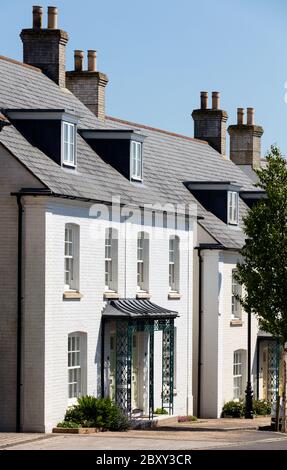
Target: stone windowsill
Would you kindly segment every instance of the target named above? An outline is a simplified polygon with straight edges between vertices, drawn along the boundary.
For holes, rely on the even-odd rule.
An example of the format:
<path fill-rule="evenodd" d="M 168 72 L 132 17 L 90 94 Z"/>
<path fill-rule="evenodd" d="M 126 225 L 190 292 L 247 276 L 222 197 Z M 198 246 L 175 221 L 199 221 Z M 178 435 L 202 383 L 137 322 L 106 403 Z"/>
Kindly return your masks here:
<path fill-rule="evenodd" d="M 151 295 L 147 292 L 143 291 L 141 292 L 137 292 L 136 294 L 136 298 L 139 299 L 150 299 L 151 297 Z"/>
<path fill-rule="evenodd" d="M 179 299 L 181 298 L 181 294 L 178 292 L 169 292 L 168 297 L 168 299 L 170 299 L 174 300 Z"/>
<path fill-rule="evenodd" d="M 83 296 L 84 295 L 77 291 L 65 291 L 63 294 L 63 299 L 66 300 L 81 300 L 81 299 Z"/>
<path fill-rule="evenodd" d="M 230 322 L 230 326 L 243 326 L 243 321 L 238 319 L 232 319 Z"/>
<path fill-rule="evenodd" d="M 119 299 L 119 297 L 120 297 L 118 293 L 114 291 L 108 291 L 104 292 L 103 296 L 105 300 L 114 299 Z"/>

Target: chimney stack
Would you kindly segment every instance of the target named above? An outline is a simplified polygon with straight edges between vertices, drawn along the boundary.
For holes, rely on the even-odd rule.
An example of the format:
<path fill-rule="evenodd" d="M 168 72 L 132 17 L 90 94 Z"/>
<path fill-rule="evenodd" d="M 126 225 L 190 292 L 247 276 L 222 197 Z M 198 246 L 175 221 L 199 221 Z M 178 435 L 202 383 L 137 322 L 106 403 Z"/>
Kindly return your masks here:
<path fill-rule="evenodd" d="M 56 7 L 48 6 L 48 21 L 47 28 L 42 28 L 42 18 L 43 10 L 41 6 L 33 6 L 33 29 L 23 29 L 20 35 L 23 43 L 23 59 L 24 63 L 40 68 L 43 72 L 46 75 L 61 87 L 65 87 L 65 51 L 68 40 L 68 35 L 65 31 L 58 29 L 57 25 L 58 11 Z"/>
<path fill-rule="evenodd" d="M 194 122 L 194 137 L 200 140 L 206 141 L 217 151 L 224 156 L 226 156 L 226 122 L 228 118 L 226 111 L 220 109 L 220 93 L 215 91 L 212 94 L 212 109 L 208 108 L 208 92 L 201 92 L 200 98 L 201 104 L 201 108 L 193 111 L 192 115 Z"/>
<path fill-rule="evenodd" d="M 228 126 L 228 132 L 230 136 L 230 158 L 234 163 L 243 167 L 251 167 L 254 169 L 260 167 L 261 151 L 261 138 L 264 131 L 262 127 L 254 124 L 254 108 L 247 108 L 247 120 L 245 125 L 244 122 L 244 108 L 237 108 L 237 124 Z"/>
<path fill-rule="evenodd" d="M 71 92 L 101 120 L 105 120 L 105 88 L 108 82 L 107 76 L 97 70 L 96 65 L 97 54 L 95 50 L 88 50 L 87 56 L 88 62 L 88 70 L 83 70 L 84 55 L 83 51 L 74 51 L 75 61 L 75 70 L 66 72 L 66 86 Z"/>

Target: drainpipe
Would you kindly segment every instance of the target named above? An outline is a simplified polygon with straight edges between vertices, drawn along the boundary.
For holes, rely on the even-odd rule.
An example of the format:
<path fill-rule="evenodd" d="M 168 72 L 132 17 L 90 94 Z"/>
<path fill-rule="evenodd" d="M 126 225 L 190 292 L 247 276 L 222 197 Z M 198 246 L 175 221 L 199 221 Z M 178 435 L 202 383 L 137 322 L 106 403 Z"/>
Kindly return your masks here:
<path fill-rule="evenodd" d="M 199 247 L 198 251 L 199 265 L 199 275 L 198 298 L 198 353 L 198 369 L 197 392 L 197 417 L 200 418 L 201 410 L 201 383 L 202 351 L 202 264 L 203 262 L 201 254 L 201 250 Z"/>
<path fill-rule="evenodd" d="M 22 237 L 23 215 L 23 209 L 21 199 L 21 195 L 17 195 L 18 215 L 18 260 L 17 283 L 17 354 L 16 377 L 16 432 L 21 432 L 21 381 L 22 359 Z"/>

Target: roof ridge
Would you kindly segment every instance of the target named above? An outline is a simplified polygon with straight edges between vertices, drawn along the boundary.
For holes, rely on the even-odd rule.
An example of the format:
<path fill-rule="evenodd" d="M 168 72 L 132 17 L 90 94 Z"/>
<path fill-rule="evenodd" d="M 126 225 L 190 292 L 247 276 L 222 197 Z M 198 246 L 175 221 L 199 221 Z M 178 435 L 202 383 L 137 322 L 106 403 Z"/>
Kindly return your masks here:
<path fill-rule="evenodd" d="M 23 67 L 31 69 L 38 72 L 42 73 L 42 70 L 40 68 L 27 64 L 24 63 L 20 61 L 4 56 L 0 55 L 0 60 L 3 60 L 14 64 L 19 65 Z"/>
<path fill-rule="evenodd" d="M 208 142 L 203 140 L 198 139 L 187 136 L 169 131 L 153 127 L 137 123 L 110 116 L 106 116 L 106 119 L 116 122 L 117 122 L 130 125 L 139 127 L 145 129 L 158 132 L 175 137 L 179 137 L 189 141 L 194 141 L 201 144 L 208 145 Z"/>

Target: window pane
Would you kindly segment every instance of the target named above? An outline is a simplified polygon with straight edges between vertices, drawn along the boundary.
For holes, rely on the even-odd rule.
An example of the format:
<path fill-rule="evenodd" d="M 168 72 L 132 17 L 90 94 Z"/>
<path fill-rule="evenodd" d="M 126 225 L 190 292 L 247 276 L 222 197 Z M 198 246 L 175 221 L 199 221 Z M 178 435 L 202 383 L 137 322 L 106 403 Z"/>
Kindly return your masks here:
<path fill-rule="evenodd" d="M 237 197 L 238 197 L 236 192 L 234 192 L 233 195 L 233 221 L 236 222 L 237 222 Z"/>
<path fill-rule="evenodd" d="M 228 194 L 228 217 L 230 223 L 232 220 L 232 196 L 230 192 Z"/>
<path fill-rule="evenodd" d="M 75 124 L 65 123 L 63 125 L 63 144 L 64 142 L 63 149 L 64 154 L 63 157 L 63 161 L 66 163 L 74 164 L 75 162 Z"/>
<path fill-rule="evenodd" d="M 132 177 L 141 179 L 142 175 L 142 145 L 140 142 L 136 142 L 132 141 L 131 146 L 131 158 L 132 166 L 131 164 Z"/>
<path fill-rule="evenodd" d="M 64 122 L 64 141 L 65 143 L 68 142 L 68 131 L 69 127 L 66 122 L 65 124 Z"/>

